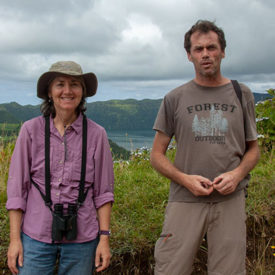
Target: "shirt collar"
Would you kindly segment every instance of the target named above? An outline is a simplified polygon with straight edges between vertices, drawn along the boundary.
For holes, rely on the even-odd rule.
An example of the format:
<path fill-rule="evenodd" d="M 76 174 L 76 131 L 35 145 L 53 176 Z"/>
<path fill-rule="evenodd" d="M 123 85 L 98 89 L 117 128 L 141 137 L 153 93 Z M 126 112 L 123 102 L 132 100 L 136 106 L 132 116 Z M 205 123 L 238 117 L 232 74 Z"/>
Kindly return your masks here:
<path fill-rule="evenodd" d="M 82 127 L 83 115 L 80 113 L 76 120 L 72 123 L 70 127 L 78 134 L 81 134 L 82 132 Z M 52 116 L 50 116 L 50 131 L 53 132 L 57 131 L 54 125 Z"/>

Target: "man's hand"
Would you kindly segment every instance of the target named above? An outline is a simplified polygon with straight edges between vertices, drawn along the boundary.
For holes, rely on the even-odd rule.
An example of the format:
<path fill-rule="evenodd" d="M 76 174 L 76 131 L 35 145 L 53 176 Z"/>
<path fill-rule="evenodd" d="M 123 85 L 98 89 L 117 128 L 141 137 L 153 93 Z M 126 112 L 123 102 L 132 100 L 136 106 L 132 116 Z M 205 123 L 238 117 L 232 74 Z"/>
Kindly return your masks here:
<path fill-rule="evenodd" d="M 213 186 L 212 182 L 208 179 L 204 177 L 196 175 L 185 175 L 184 182 L 184 184 L 183 185 L 191 192 L 196 196 L 206 196 L 212 193 L 214 189 Z"/>
<path fill-rule="evenodd" d="M 96 252 L 95 263 L 96 271 L 99 272 L 105 269 L 109 266 L 110 262 L 111 255 L 110 251 L 109 242 L 109 236 L 100 235 L 100 241 L 97 247 Z"/>
<path fill-rule="evenodd" d="M 223 195 L 227 195 L 233 193 L 235 190 L 240 180 L 239 179 L 236 172 L 230 171 L 231 172 L 224 173 L 215 178 L 213 182 L 213 186 L 219 193 Z"/>
<path fill-rule="evenodd" d="M 12 274 L 18 274 L 19 272 L 18 268 L 17 267 L 17 262 L 18 260 L 18 264 L 21 268 L 23 265 L 23 248 L 21 240 L 16 240 L 18 241 L 12 241 L 9 246 L 7 255 L 8 259 L 8 266 Z"/>
<path fill-rule="evenodd" d="M 177 168 L 172 164 L 166 156 L 166 152 L 169 144 L 172 138 L 168 136 L 160 131 L 157 131 L 154 139 L 153 146 L 151 153 L 150 160 L 153 167 L 159 172 L 166 177 L 179 184 L 185 187 L 196 196 L 206 196 L 212 193 L 213 189 L 212 182 L 208 179 L 201 176 L 195 175 L 189 175 L 184 173 Z"/>
<path fill-rule="evenodd" d="M 258 145 L 257 140 L 253 140 L 251 141 L 247 141 L 246 144 L 246 151 L 239 166 L 237 167 L 233 170 L 222 174 L 215 178 L 213 182 L 213 187 L 221 194 L 226 195 L 230 194 L 235 191 L 236 188 L 239 183 L 255 166 L 259 160 L 260 154 Z"/>

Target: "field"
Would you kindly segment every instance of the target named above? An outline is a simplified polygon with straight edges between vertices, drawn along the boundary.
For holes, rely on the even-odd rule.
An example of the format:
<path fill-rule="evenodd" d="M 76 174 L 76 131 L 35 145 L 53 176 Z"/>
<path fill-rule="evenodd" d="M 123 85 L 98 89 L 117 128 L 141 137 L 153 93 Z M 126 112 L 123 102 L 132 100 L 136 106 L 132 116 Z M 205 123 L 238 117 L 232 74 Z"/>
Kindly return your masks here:
<path fill-rule="evenodd" d="M 154 171 L 148 161 L 150 151 L 138 151 L 131 155 L 130 161 L 119 161 L 114 164 L 115 176 L 115 203 L 113 207 L 111 227 L 112 235 L 111 239 L 112 255 L 111 267 L 104 274 L 108 275 L 123 274 L 139 274 L 146 275 L 153 274 L 153 267 L 154 263 L 153 254 L 154 245 L 161 231 L 165 207 L 167 203 L 169 185 L 169 181 Z M 252 171 L 250 184 L 248 189 L 247 208 L 247 256 L 246 260 L 247 274 L 272 275 L 275 268 L 275 250 L 271 248 L 275 243 L 274 234 L 275 218 L 275 170 L 274 139 L 275 120 L 267 119 L 260 119 L 258 125 L 258 133 L 263 136 L 259 139 L 261 150 L 261 159 L 256 168 Z M 5 208 L 6 194 L 6 185 L 9 162 L 14 145 L 14 141 L 2 143 L 0 149 L 0 274 L 9 274 L 6 268 L 6 255 L 9 239 L 8 220 Z M 207 243 L 203 243 L 195 261 L 193 275 L 206 274 Z M 274 118 L 274 100 L 257 106 L 258 116 Z M 172 149 L 168 151 L 169 158 L 173 159 L 176 150 Z"/>

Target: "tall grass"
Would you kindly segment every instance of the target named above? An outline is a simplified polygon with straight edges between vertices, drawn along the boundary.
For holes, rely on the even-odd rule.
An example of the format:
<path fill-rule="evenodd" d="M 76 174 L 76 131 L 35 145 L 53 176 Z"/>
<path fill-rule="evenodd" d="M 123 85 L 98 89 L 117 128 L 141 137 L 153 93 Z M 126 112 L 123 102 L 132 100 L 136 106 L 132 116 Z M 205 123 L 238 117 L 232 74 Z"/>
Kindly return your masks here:
<path fill-rule="evenodd" d="M 0 143 L 0 202 L 5 202 L 6 200 L 6 185 L 8 178 L 8 173 L 11 156 L 14 148 L 14 142 L 11 142 L 11 141 L 4 144 L 5 143 Z"/>
<path fill-rule="evenodd" d="M 160 234 L 169 190 L 169 181 L 152 169 L 149 160 L 149 151 L 145 150 L 132 155 L 130 161 L 119 161 L 114 164 L 115 180 L 115 202 L 113 206 L 111 228 L 112 233 L 111 244 L 113 256 L 110 269 L 103 273 L 109 275 L 119 274 L 126 275 L 143 274 L 153 274 L 154 261 L 153 256 L 154 244 Z M 260 275 L 271 275 L 275 269 L 275 256 L 271 246 L 275 244 L 275 185 L 275 168 L 274 137 L 269 134 L 264 140 L 260 141 L 262 153 L 261 160 L 251 174 L 252 175 L 248 190 L 248 197 L 246 201 L 247 221 L 247 257 L 246 262 L 247 274 Z M 9 274 L 5 264 L 8 241 L 8 224 L 7 213 L 5 209 L 6 193 L 6 184 L 8 176 L 8 169 L 11 156 L 14 146 L 14 141 L 5 142 L 5 145 L 0 139 L 0 268 L 1 274 Z M 198 253 L 194 274 L 206 274 L 205 260 L 207 251 L 202 250 Z M 269 133 L 273 131 L 270 127 L 274 127 L 273 122 L 266 119 L 260 125 L 259 132 L 263 137 L 267 128 Z M 170 149 L 167 154 L 170 159 L 174 159 L 175 149 Z M 274 97 L 268 106 L 274 111 Z M 269 108 L 264 105 L 265 112 Z"/>
<path fill-rule="evenodd" d="M 111 228 L 112 232 L 111 243 L 113 258 L 111 268 L 103 274 L 153 274 L 153 251 L 155 242 L 160 234 L 168 197 L 169 181 L 153 170 L 149 162 L 149 152 L 144 151 L 140 154 L 132 155 L 131 160 L 114 163 L 115 179 L 115 204 L 113 205 L 112 222 Z M 274 154 L 268 153 L 263 154 L 259 165 L 253 170 L 249 188 L 249 195 L 247 199 L 248 250 L 247 264 L 248 274 L 272 274 L 275 258 L 272 254 L 271 246 L 274 242 L 274 212 L 275 208 L 274 199 L 274 173 L 275 167 Z M 8 173 L 8 167 L 14 143 L 8 143 L 0 148 L 1 181 L 0 228 L 0 271 L 2 267 L 3 274 L 10 274 L 5 271 L 6 252 L 8 241 L 8 224 L 7 213 L 4 207 L 6 197 L 5 192 Z M 199 255 L 198 265 L 194 274 L 205 274 L 205 265 L 202 264 L 206 254 L 202 251 Z M 168 153 L 172 159 L 175 151 L 171 149 Z"/>

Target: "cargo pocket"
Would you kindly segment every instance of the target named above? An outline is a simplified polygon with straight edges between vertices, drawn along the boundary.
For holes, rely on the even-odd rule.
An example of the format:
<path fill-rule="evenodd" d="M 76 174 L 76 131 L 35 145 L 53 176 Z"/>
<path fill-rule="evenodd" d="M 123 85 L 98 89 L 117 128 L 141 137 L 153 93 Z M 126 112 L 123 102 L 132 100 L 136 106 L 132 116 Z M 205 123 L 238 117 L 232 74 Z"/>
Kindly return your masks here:
<path fill-rule="evenodd" d="M 171 257 L 172 257 L 179 246 L 179 242 L 176 240 L 175 236 L 171 233 L 162 233 L 156 243 L 155 248 L 154 255 L 156 263 L 157 268 L 160 270 L 171 261 Z"/>

